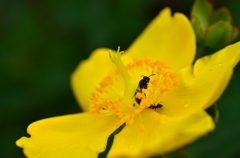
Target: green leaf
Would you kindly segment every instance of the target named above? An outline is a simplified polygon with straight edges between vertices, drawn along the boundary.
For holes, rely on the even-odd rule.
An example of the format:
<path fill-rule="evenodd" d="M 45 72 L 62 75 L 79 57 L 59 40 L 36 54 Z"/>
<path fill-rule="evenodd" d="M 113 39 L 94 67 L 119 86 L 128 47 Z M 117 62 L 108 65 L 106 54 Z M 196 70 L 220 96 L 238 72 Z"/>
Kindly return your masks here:
<path fill-rule="evenodd" d="M 229 9 L 225 7 L 224 7 L 217 9 L 212 15 L 211 19 L 211 23 L 215 23 L 221 20 L 225 21 L 229 21 L 232 22 L 232 17 L 231 13 Z"/>
<path fill-rule="evenodd" d="M 197 17 L 191 17 L 191 22 L 196 36 L 197 40 L 198 43 L 202 45 L 204 45 L 204 34 L 201 27 L 199 20 Z"/>
<path fill-rule="evenodd" d="M 231 41 L 233 41 L 238 37 L 239 31 L 238 27 L 233 24 L 232 23 L 233 28 L 233 32 L 231 37 Z"/>
<path fill-rule="evenodd" d="M 209 25 L 210 27 L 210 19 L 211 15 L 213 12 L 213 7 L 212 3 L 211 3 L 207 0 L 196 0 L 194 4 L 193 5 L 191 12 L 191 17 L 197 17 L 199 20 L 202 30 L 205 31 L 208 27 Z"/>
<path fill-rule="evenodd" d="M 214 49 L 218 49 L 223 47 L 225 46 L 232 41 L 232 36 L 234 32 L 234 26 L 230 23 L 232 22 L 220 21 L 209 27 L 205 34 L 205 45 L 209 47 Z"/>

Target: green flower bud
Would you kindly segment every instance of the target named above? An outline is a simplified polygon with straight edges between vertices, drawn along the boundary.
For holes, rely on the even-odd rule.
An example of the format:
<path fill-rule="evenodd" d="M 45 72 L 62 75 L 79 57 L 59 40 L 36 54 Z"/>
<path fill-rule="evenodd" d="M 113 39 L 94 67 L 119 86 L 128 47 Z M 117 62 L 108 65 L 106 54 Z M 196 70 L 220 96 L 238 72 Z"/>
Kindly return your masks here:
<path fill-rule="evenodd" d="M 227 8 L 223 7 L 216 10 L 215 11 L 212 2 L 212 0 L 196 0 L 193 6 L 191 13 L 191 22 L 194 29 L 196 35 L 197 41 L 200 45 L 212 48 L 213 49 L 219 49 L 227 45 L 233 41 L 234 40 L 235 40 L 238 34 L 238 29 L 232 22 L 232 16 L 230 12 Z"/>

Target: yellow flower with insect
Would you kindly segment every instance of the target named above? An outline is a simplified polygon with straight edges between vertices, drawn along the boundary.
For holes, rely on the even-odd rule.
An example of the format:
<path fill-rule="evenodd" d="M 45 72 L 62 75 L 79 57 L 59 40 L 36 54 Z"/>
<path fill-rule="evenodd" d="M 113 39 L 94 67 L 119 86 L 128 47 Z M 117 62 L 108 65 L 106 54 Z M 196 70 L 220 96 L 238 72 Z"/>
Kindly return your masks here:
<path fill-rule="evenodd" d="M 98 49 L 93 52 L 89 59 L 82 62 L 75 71 L 72 76 L 72 87 L 78 101 L 85 112 L 81 113 L 45 119 L 33 123 L 27 128 L 31 138 L 23 137 L 16 142 L 19 147 L 23 148 L 26 156 L 30 158 L 76 157 L 96 157 L 106 149 L 108 138 L 112 133 L 122 125 L 127 124 L 120 132 L 114 136 L 114 140 L 107 157 L 148 157 L 165 153 L 175 150 L 191 142 L 213 130 L 215 126 L 211 116 L 206 113 L 205 109 L 211 106 L 220 97 L 227 85 L 232 75 L 234 66 L 239 62 L 240 56 L 240 43 L 233 44 L 211 55 L 198 59 L 192 66 L 195 55 L 195 36 L 189 20 L 182 13 L 175 13 L 172 18 L 170 8 L 165 8 L 150 24 L 125 53 L 121 52 L 119 48 L 117 52 L 103 48 Z"/>

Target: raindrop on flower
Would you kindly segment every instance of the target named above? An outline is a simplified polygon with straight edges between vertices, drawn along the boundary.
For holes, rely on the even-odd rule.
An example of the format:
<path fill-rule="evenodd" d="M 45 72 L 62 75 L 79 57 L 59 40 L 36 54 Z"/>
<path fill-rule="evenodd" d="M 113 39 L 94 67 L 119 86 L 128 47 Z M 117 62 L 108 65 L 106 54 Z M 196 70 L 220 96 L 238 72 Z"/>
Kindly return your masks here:
<path fill-rule="evenodd" d="M 189 107 L 189 103 L 185 103 L 184 106 L 185 108 Z"/>

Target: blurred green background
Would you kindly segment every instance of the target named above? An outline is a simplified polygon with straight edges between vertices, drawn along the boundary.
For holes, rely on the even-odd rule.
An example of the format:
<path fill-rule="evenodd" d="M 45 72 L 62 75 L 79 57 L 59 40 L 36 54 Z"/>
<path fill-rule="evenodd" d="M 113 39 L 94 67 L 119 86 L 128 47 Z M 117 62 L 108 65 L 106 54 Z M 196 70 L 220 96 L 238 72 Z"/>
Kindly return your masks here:
<path fill-rule="evenodd" d="M 80 112 L 80 109 L 73 95 L 70 85 L 70 76 L 80 61 L 87 58 L 94 49 L 100 47 L 107 47 L 115 50 L 120 45 L 122 50 L 127 49 L 134 40 L 151 20 L 157 15 L 160 10 L 166 6 L 170 6 L 174 12 L 182 12 L 188 16 L 194 0 L 147 0 L 143 1 L 135 0 L 105 0 L 99 1 L 95 0 L 70 0 L 66 1 L 60 0 L 0 0 L 0 123 L 1 127 L 0 134 L 0 140 L 1 144 L 0 153 L 0 157 L 7 158 L 13 158 L 24 157 L 21 149 L 15 146 L 15 141 L 22 136 L 27 136 L 26 129 L 29 124 L 37 120 L 44 118 L 61 115 Z M 220 118 L 215 131 L 186 147 L 192 158 L 235 158 L 240 157 L 240 92 L 239 88 L 240 74 L 240 64 L 235 69 L 233 77 L 227 89 L 219 102 Z M 232 11 L 235 24 L 240 25 L 240 0 L 219 0 L 215 2 L 215 7 L 226 6 Z"/>

